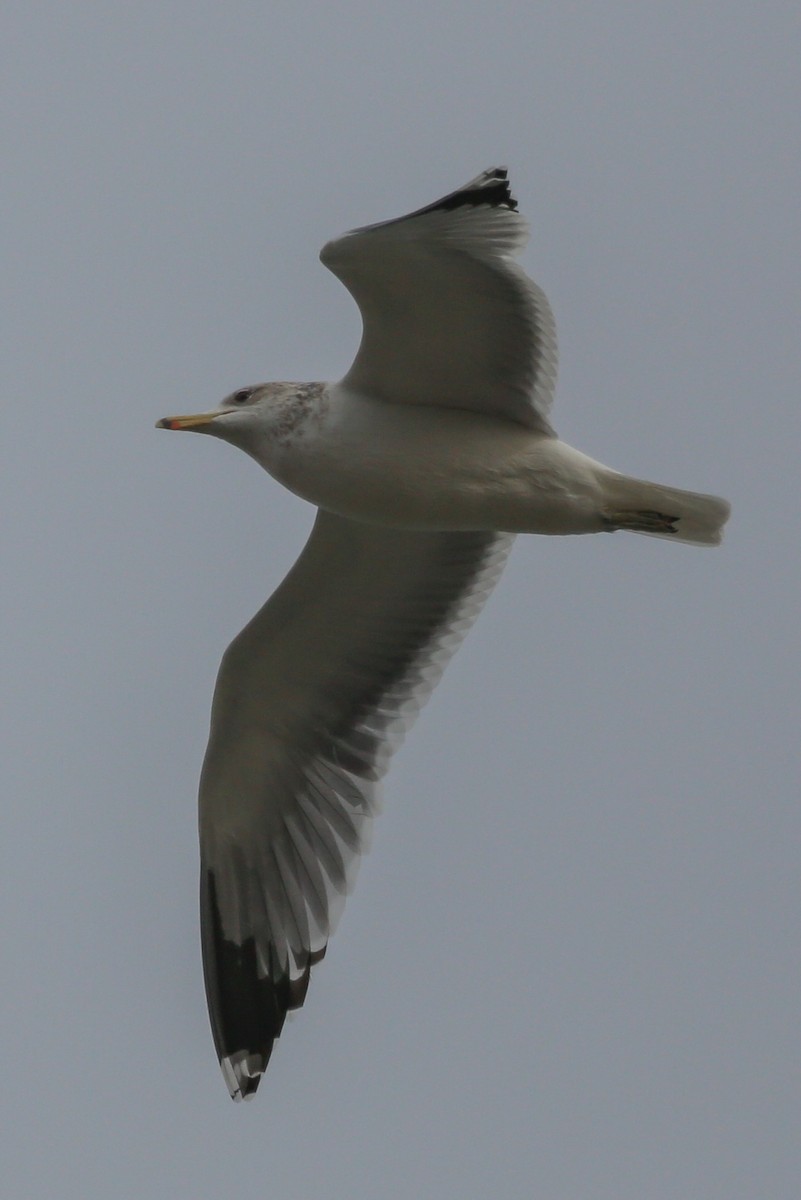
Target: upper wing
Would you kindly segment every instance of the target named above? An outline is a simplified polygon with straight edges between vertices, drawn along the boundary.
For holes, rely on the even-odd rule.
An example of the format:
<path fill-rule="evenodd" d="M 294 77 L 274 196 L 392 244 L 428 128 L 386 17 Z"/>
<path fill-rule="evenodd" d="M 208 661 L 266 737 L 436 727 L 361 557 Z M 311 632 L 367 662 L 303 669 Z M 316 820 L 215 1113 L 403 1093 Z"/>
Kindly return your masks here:
<path fill-rule="evenodd" d="M 214 698 L 210 737 L 200 786 L 201 918 L 205 978 L 213 1033 L 223 1071 L 234 1099 L 254 1093 L 288 1009 L 302 1005 L 312 964 L 320 959 L 352 878 L 376 807 L 376 786 L 392 754 L 498 577 L 513 538 L 489 533 L 412 533 L 368 527 L 320 510 L 303 554 L 273 596 L 233 642 L 223 658 Z"/>
<path fill-rule="evenodd" d="M 551 434 L 548 416 L 555 384 L 557 363 L 555 324 L 545 295 L 510 257 L 527 240 L 527 227 L 511 195 L 505 169 L 488 170 L 452 194 L 407 216 L 352 231 L 324 245 L 320 259 L 348 288 L 360 308 L 363 324 L 361 347 L 342 384 L 387 401 L 450 406 L 505 417 Z"/>

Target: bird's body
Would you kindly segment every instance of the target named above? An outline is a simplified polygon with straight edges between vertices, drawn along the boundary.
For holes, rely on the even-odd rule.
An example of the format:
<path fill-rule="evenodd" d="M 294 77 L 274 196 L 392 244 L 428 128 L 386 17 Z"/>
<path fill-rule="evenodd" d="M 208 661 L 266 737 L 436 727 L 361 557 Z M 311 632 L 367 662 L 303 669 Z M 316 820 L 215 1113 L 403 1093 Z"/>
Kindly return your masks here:
<path fill-rule="evenodd" d="M 226 1082 L 237 1100 L 254 1094 L 288 1010 L 303 1003 L 312 965 L 321 958 L 365 843 L 376 802 L 376 787 L 398 743 L 497 579 L 515 533 L 570 534 L 625 530 L 699 544 L 716 545 L 729 511 L 725 501 L 623 476 L 558 440 L 548 418 L 557 367 L 554 323 L 545 296 L 510 257 L 526 237 L 503 171 L 494 170 L 414 214 L 345 235 L 324 247 L 321 257 L 355 295 L 365 323 L 362 344 L 351 369 L 340 383 L 269 383 L 239 390 L 209 414 L 165 419 L 160 425 L 212 433 L 245 450 L 279 482 L 318 508 L 317 521 L 301 557 L 279 588 L 227 650 L 220 669 L 200 790 L 201 906 L 205 977 L 213 1032 Z"/>
<path fill-rule="evenodd" d="M 334 384 L 264 384 L 264 396 L 270 396 L 277 431 L 242 446 L 280 483 L 314 505 L 357 521 L 417 530 L 483 530 L 560 534 L 600 532 L 606 468 L 555 438 L 513 422 L 461 410 L 383 403 Z M 229 440 L 236 441 L 236 415 L 228 419 Z M 290 416 L 296 397 L 303 400 L 302 410 Z"/>
<path fill-rule="evenodd" d="M 254 431 L 246 411 L 230 413 L 212 432 L 218 433 L 256 459 L 279 483 L 318 507 L 356 521 L 410 530 L 470 530 L 564 535 L 594 533 L 624 528 L 659 534 L 659 529 L 637 528 L 637 502 L 644 514 L 655 512 L 660 502 L 672 511 L 697 499 L 714 504 L 714 498 L 628 479 L 550 434 L 476 412 L 448 408 L 386 404 L 339 384 L 282 382 L 260 385 L 255 395 L 265 406 L 259 431 Z M 676 540 L 700 541 L 683 530 L 666 528 L 660 531 Z M 717 524 L 709 532 L 718 541 Z"/>

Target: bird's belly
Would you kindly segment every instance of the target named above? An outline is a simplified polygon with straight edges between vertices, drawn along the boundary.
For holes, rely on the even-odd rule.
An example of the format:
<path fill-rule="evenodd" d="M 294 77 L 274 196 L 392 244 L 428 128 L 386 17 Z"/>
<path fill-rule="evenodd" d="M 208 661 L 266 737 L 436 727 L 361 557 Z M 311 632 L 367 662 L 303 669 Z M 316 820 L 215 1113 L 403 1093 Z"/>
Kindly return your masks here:
<path fill-rule="evenodd" d="M 298 444 L 272 472 L 289 488 L 320 507 L 366 523 L 420 530 L 488 530 L 561 534 L 592 532 L 600 529 L 600 485 L 595 462 L 554 438 L 541 436 L 509 423 L 470 418 L 454 421 L 452 412 L 434 420 L 420 418 L 420 409 L 410 410 L 414 420 L 405 420 L 406 409 L 389 429 L 367 430 L 355 438 L 346 429 L 330 439 L 317 439 L 314 445 Z"/>

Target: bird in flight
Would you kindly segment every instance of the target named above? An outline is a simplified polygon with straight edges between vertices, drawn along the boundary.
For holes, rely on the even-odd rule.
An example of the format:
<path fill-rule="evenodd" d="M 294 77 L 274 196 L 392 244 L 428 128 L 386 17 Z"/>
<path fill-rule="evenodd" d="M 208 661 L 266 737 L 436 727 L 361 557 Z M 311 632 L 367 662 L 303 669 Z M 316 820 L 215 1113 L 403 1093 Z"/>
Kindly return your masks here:
<path fill-rule="evenodd" d="M 339 383 L 275 382 L 239 388 L 211 412 L 162 419 L 159 427 L 212 434 L 241 448 L 286 487 L 318 508 L 312 532 L 297 562 L 272 596 L 224 652 L 214 695 L 209 741 L 200 780 L 201 940 L 210 1022 L 222 1072 L 234 1100 L 253 1097 L 289 1010 L 300 1007 L 351 884 L 377 805 L 377 788 L 394 752 L 498 578 L 516 533 L 585 534 L 624 530 L 697 545 L 717 545 L 730 508 L 724 500 L 638 480 L 612 470 L 559 440 L 549 420 L 557 363 L 554 321 L 545 295 L 513 259 L 528 237 L 504 169 L 489 169 L 455 192 L 406 216 L 346 233 L 325 245 L 319 257 L 349 290 L 362 312 L 363 334 L 354 362 Z"/>

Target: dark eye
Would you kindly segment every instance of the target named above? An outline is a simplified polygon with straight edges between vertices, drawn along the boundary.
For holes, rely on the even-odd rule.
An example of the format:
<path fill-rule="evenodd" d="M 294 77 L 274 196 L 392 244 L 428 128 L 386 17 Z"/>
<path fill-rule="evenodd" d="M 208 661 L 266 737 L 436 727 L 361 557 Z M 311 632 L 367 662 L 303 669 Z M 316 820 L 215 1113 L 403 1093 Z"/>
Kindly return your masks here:
<path fill-rule="evenodd" d="M 234 404 L 243 404 L 250 400 L 253 393 L 253 389 L 247 388 L 243 388 L 232 394 L 230 402 Z"/>

